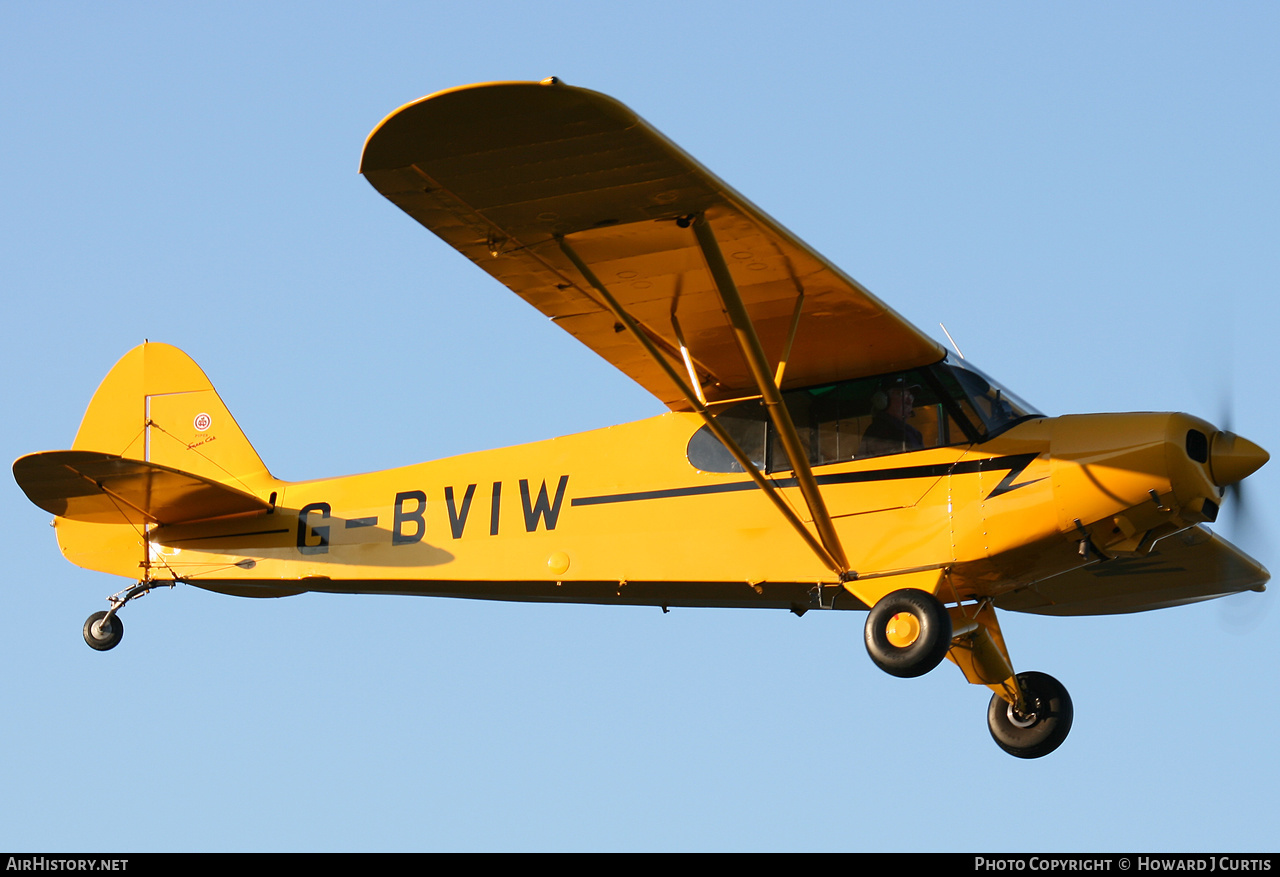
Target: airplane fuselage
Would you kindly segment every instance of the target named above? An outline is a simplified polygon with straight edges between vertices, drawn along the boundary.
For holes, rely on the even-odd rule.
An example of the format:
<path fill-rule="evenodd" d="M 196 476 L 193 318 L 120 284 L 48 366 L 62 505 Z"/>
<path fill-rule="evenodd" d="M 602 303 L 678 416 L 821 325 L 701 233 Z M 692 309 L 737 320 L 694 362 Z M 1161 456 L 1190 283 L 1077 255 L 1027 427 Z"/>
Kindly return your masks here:
<path fill-rule="evenodd" d="M 107 572 L 136 576 L 140 557 L 148 553 L 153 576 L 245 596 L 274 596 L 305 591 L 397 593 L 497 599 L 632 603 L 652 605 L 866 608 L 841 586 L 744 474 L 703 472 L 691 466 L 685 451 L 703 420 L 694 414 L 670 413 L 650 419 L 520 446 L 491 450 L 380 472 L 304 482 L 271 481 L 254 487 L 274 504 L 267 513 L 151 528 L 145 545 L 137 530 L 120 524 L 121 539 L 96 540 L 94 556 L 72 557 L 84 540 L 62 539 L 70 559 Z M 1206 518 L 1188 510 L 1197 499 L 1217 494 L 1206 471 L 1177 447 L 1188 429 L 1213 429 L 1186 414 L 1132 414 L 1033 418 L 981 444 L 939 447 L 816 467 L 815 474 L 862 591 L 907 580 L 950 598 L 995 597 L 1119 551 L 1141 554 L 1154 540 Z M 109 525 L 58 520 L 59 537 Z M 797 489 L 788 471 L 770 477 L 792 502 Z M 1084 538 L 1099 556 L 1079 551 Z"/>

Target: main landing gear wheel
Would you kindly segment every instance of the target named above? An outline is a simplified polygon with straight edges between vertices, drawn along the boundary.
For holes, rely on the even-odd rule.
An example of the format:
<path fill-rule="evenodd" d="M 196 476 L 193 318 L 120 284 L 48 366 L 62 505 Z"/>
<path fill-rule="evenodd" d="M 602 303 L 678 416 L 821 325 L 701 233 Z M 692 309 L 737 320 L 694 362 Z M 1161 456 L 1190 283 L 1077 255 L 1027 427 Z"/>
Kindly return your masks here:
<path fill-rule="evenodd" d="M 1072 725 L 1073 709 L 1071 700 L 1065 687 L 1053 677 L 1040 672 L 1025 672 L 1016 676 L 1026 696 L 1028 710 L 1023 714 L 997 694 L 993 696 L 987 713 L 990 732 L 997 745 L 1006 752 L 1016 757 L 1028 759 L 1041 757 L 1054 751 L 1066 738 Z"/>
<path fill-rule="evenodd" d="M 83 628 L 83 635 L 86 643 L 92 648 L 99 651 L 104 651 L 112 649 L 121 641 L 124 631 L 123 623 L 117 613 L 107 620 L 108 611 L 100 611 L 92 614 L 86 621 Z"/>
<path fill-rule="evenodd" d="M 869 613 L 864 631 L 867 650 L 873 662 L 887 673 L 904 679 L 927 674 L 944 659 L 949 649 L 952 636 L 951 618 L 945 607 L 932 595 L 917 589 L 901 589 L 887 595 L 878 601 Z"/>

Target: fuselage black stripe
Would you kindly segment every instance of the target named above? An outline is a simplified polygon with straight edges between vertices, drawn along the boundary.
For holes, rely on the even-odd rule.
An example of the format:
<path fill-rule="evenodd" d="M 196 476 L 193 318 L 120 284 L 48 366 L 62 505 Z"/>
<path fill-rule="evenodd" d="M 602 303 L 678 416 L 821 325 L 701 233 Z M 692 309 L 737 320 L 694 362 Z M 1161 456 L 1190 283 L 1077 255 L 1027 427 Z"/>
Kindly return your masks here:
<path fill-rule="evenodd" d="M 171 539 L 167 538 L 162 540 L 162 544 L 171 544 L 188 541 L 205 541 L 219 539 L 238 538 L 242 538 L 250 536 L 284 534 L 292 531 L 287 529 L 276 529 L 256 531 L 231 533 L 214 535 L 206 535 L 176 539 Z"/>
<path fill-rule="evenodd" d="M 979 473 L 985 471 L 1009 471 L 1009 475 L 996 489 L 1001 493 L 1026 485 L 1008 483 L 1039 455 L 1035 453 L 928 465 L 817 475 L 815 479 L 819 485 L 827 485 L 915 479 Z M 758 489 L 753 481 L 736 482 L 573 498 L 571 506 L 583 506 L 704 495 Z M 770 479 L 777 488 L 797 487 L 797 479 L 792 478 Z"/>

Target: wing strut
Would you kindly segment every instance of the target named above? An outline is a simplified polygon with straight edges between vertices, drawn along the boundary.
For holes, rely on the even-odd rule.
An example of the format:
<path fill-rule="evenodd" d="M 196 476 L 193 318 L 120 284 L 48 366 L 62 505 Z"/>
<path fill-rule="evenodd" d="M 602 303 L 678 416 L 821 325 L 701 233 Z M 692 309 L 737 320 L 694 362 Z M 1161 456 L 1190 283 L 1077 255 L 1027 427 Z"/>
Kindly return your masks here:
<path fill-rule="evenodd" d="M 802 287 L 797 282 L 797 297 L 787 341 L 782 356 L 779 361 L 774 378 L 774 382 L 777 386 L 781 386 L 787 363 L 790 358 L 791 352 L 799 325 L 803 307 L 805 295 Z"/>
<path fill-rule="evenodd" d="M 699 415 L 703 418 L 712 433 L 778 509 L 821 561 L 843 579 L 850 575 L 842 550 L 837 556 L 812 534 L 771 481 L 766 478 L 710 413 L 702 399 L 701 392 L 695 393 L 680 373 L 660 351 L 649 336 L 620 304 L 562 236 L 555 236 L 559 247 L 585 280 L 602 298 L 609 309 L 637 340 Z"/>
<path fill-rule="evenodd" d="M 826 552 L 835 559 L 843 576 L 848 573 L 848 562 L 808 461 L 808 453 L 802 444 L 770 368 L 761 343 L 723 257 L 714 233 L 704 213 L 692 222 L 696 238 L 733 329 L 739 347 L 752 373 L 767 411 L 781 439 L 802 494 Z M 795 322 L 793 317 L 792 335 L 785 356 L 789 356 L 791 342 L 794 338 Z"/>

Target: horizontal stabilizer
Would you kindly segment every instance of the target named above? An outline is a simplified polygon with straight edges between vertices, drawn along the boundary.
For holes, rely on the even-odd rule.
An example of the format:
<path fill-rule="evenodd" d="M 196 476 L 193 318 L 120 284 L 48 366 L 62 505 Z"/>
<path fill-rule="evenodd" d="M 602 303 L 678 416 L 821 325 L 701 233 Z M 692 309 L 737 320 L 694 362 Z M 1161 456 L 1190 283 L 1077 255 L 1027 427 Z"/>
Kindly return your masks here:
<path fill-rule="evenodd" d="M 22 457 L 13 464 L 14 477 L 32 503 L 57 516 L 78 521 L 98 523 L 175 524 L 242 514 L 267 512 L 271 505 L 253 495 L 181 470 L 101 452 L 72 450 L 43 452 Z"/>

